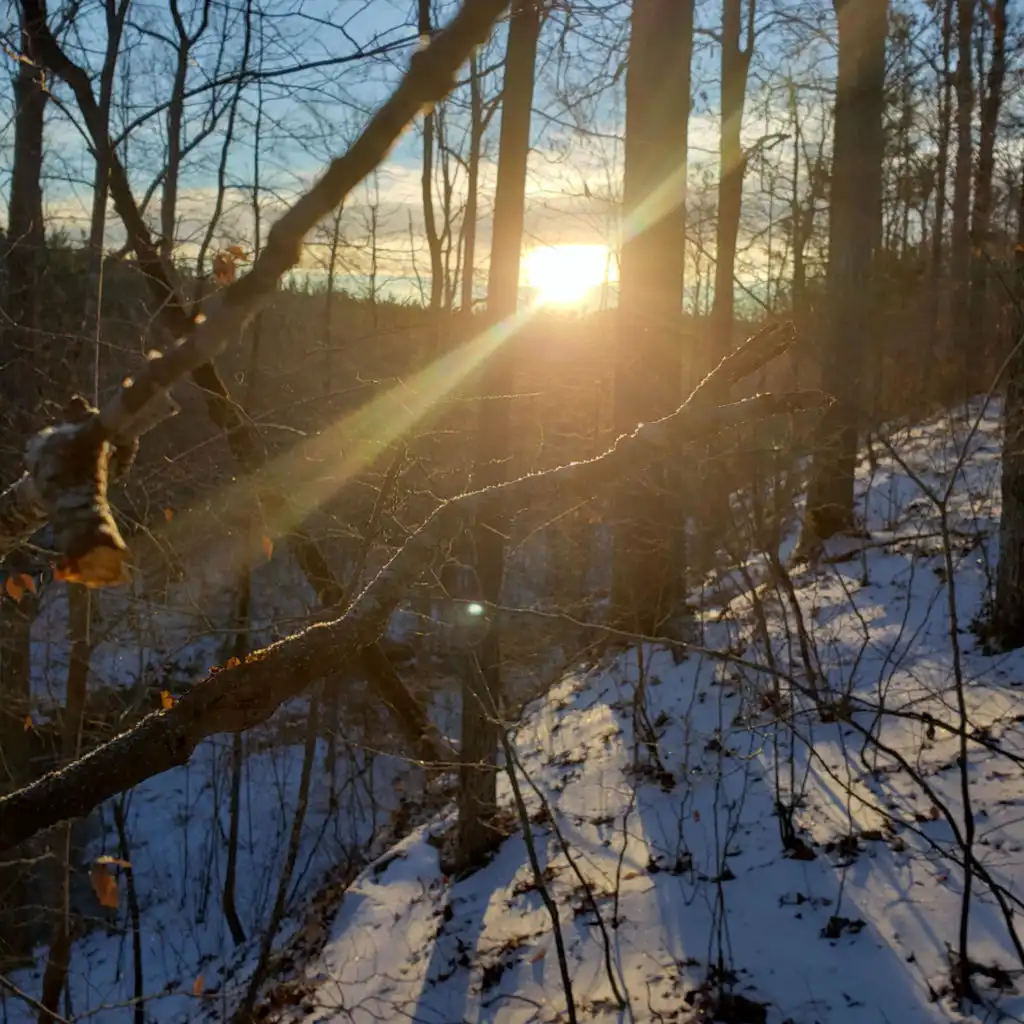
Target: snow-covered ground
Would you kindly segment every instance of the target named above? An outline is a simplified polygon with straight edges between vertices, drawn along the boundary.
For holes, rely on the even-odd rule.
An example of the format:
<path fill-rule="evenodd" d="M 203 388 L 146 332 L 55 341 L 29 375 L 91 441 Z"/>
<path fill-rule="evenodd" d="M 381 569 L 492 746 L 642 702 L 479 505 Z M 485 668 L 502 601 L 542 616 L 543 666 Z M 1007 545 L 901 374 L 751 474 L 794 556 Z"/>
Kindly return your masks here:
<path fill-rule="evenodd" d="M 703 653 L 692 651 L 678 665 L 669 650 L 632 649 L 569 675 L 532 708 L 516 731 L 517 769 L 545 884 L 555 901 L 577 1020 L 697 1020 L 813 1024 L 1019 1018 L 1024 1001 L 1016 992 L 1022 965 L 994 891 L 1013 912 L 1024 889 L 1024 820 L 1021 787 L 1024 657 L 985 657 L 967 629 L 985 597 L 998 507 L 998 442 L 995 415 L 986 417 L 960 466 L 967 430 L 942 421 L 891 437 L 898 459 L 880 445 L 860 469 L 859 490 L 871 540 L 834 547 L 815 568 L 792 572 L 795 603 L 771 582 L 703 618 Z M 298 1005 L 284 1019 L 359 1022 L 564 1021 L 569 1019 L 552 918 L 537 888 L 521 828 L 506 841 L 488 866 L 464 880 L 443 876 L 436 841 L 453 823 L 443 817 L 414 833 L 363 874 L 346 894 L 330 940 L 294 988 Z M 957 950 L 962 908 L 964 777 L 976 829 L 968 946 L 979 1003 L 961 1006 L 950 996 L 950 948 Z M 914 477 L 940 497 L 952 480 L 945 512 L 953 549 L 961 658 L 956 669 L 938 507 L 923 497 Z M 958 766 L 957 673 L 970 714 L 966 774 Z M 759 609 L 769 629 L 771 657 L 758 627 Z M 786 839 L 782 821 L 792 815 L 793 833 Z"/>
<path fill-rule="evenodd" d="M 437 845 L 455 821 L 450 809 L 412 832 L 363 871 L 340 899 L 338 911 L 276 987 L 268 1019 L 358 1023 L 569 1020 L 562 968 L 568 972 L 577 1020 L 730 1021 L 740 1024 L 906 1024 L 1024 1017 L 1024 966 L 1011 929 L 1024 892 L 1023 654 L 987 656 L 970 630 L 988 595 L 997 553 L 999 442 L 996 409 L 972 425 L 943 419 L 878 440 L 857 473 L 867 538 L 830 546 L 821 560 L 780 577 L 763 553 L 733 574 L 735 596 L 699 615 L 700 643 L 684 653 L 655 647 L 613 651 L 563 677 L 514 727 L 515 773 L 530 819 L 526 835 L 517 819 L 508 775 L 501 777 L 510 834 L 488 866 L 461 880 L 443 875 Z M 218 906 L 224 844 L 226 740 L 206 743 L 190 767 L 153 780 L 130 796 L 133 862 L 143 910 L 147 991 L 166 993 L 147 1004 L 147 1020 L 224 1019 L 252 961 L 252 945 L 234 952 Z M 239 897 L 249 934 L 265 919 L 285 844 L 298 776 L 297 747 L 256 752 L 247 760 L 245 846 Z M 108 934 L 95 930 L 74 946 L 70 1009 L 102 1021 L 128 1019 L 132 964 L 124 900 Z M 951 998 L 950 950 L 959 949 L 964 886 L 965 791 L 975 829 L 968 948 L 978 1000 L 969 1005 Z M 324 780 L 318 778 L 304 843 L 318 851 L 306 877 L 326 877 L 337 846 L 313 840 L 324 819 Z M 375 802 L 353 784 L 351 842 L 371 833 Z M 528 833 L 558 914 L 557 932 L 530 865 Z M 402 765 L 390 760 L 373 792 L 391 792 Z M 39 974 L 13 978 L 24 990 L 38 993 Z M 7 998 L 8 1020 L 35 1016 Z M 968 710 L 966 735 L 960 736 L 960 700 Z M 289 929 L 301 929 L 301 897 Z"/>

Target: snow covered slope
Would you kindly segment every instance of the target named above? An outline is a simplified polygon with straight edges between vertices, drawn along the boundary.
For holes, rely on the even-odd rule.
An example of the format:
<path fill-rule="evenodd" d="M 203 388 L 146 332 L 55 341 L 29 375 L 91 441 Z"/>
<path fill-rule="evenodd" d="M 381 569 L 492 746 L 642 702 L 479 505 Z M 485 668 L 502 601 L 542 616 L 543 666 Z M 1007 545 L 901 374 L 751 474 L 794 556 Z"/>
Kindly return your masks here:
<path fill-rule="evenodd" d="M 678 665 L 669 650 L 649 646 L 620 653 L 567 677 L 533 708 L 516 732 L 517 773 L 545 886 L 555 902 L 577 1020 L 714 1020 L 775 1024 L 908 1024 L 1021 1016 L 1021 958 L 1010 930 L 1024 890 L 1023 699 L 1024 657 L 986 657 L 967 628 L 984 601 L 998 511 L 997 421 L 990 415 L 975 435 L 944 420 L 893 438 L 860 467 L 859 490 L 871 539 L 830 549 L 820 565 L 791 574 L 793 589 L 768 581 L 702 621 L 704 651 L 690 651 Z M 462 880 L 443 876 L 436 844 L 453 819 L 447 817 L 419 830 L 361 875 L 345 897 L 326 949 L 294 985 L 285 1020 L 443 1024 L 569 1020 L 553 921 L 537 886 L 522 828 L 509 837 L 486 868 Z M 965 790 L 974 824 L 968 954 L 975 1002 L 957 1000 L 951 986 L 964 900 Z M 947 499 L 944 518 L 920 485 Z M 965 736 L 960 735 L 959 699 L 969 711 Z M 963 772 L 957 763 L 961 741 L 969 754 Z M 941 542 L 948 535 L 952 582 Z"/>
<path fill-rule="evenodd" d="M 1011 929 L 1024 899 L 1024 699 L 1024 655 L 985 655 L 970 629 L 989 593 L 998 518 L 998 423 L 992 410 L 976 430 L 944 419 L 877 441 L 859 469 L 858 492 L 869 538 L 832 545 L 818 564 L 779 575 L 762 552 L 732 575 L 741 585 L 729 606 L 700 613 L 700 644 L 684 653 L 653 645 L 616 652 L 563 678 L 515 727 L 516 775 L 530 823 L 523 833 L 507 775 L 501 779 L 509 835 L 487 867 L 462 880 L 442 875 L 437 844 L 455 821 L 450 811 L 409 835 L 359 875 L 308 961 L 295 960 L 264 999 L 264 1019 L 355 1024 L 567 1021 L 566 971 L 577 1021 L 731 1021 L 735 1024 L 906 1024 L 1024 1017 L 1024 953 Z M 154 780 L 131 797 L 133 854 L 145 909 L 147 981 L 159 995 L 146 1005 L 149 1021 L 224 1020 L 243 987 L 252 946 L 233 952 L 216 903 L 223 853 L 224 746 L 204 748 L 192 768 Z M 280 858 L 298 768 L 294 749 L 254 763 L 247 789 L 242 903 L 248 930 L 258 929 Z M 110 935 L 95 931 L 74 946 L 72 1009 L 102 1022 L 129 1019 L 131 954 L 124 909 Z M 952 990 L 964 903 L 967 795 L 972 823 L 968 948 L 974 1002 L 959 1001 Z M 325 820 L 322 788 L 314 797 L 304 849 L 317 850 L 308 878 L 324 869 L 334 847 L 314 841 Z M 371 833 L 377 796 L 350 791 L 357 818 L 346 846 Z M 526 835 L 539 858 L 540 880 L 557 907 L 558 933 L 531 866 Z M 16 978 L 28 992 L 38 991 L 38 975 Z M 289 932 L 300 929 L 302 886 Z M 159 887 L 171 875 L 182 878 L 169 894 Z M 222 823 L 201 849 L 216 814 Z M 23 1018 L 8 998 L 8 1020 Z"/>

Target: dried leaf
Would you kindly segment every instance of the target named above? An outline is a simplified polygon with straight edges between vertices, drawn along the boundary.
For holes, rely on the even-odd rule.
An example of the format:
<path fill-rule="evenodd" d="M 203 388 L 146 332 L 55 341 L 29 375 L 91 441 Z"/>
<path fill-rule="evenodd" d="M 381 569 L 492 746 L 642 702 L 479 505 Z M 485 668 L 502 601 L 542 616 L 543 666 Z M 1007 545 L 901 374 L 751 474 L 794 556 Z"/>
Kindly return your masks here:
<path fill-rule="evenodd" d="M 265 535 L 261 539 L 261 547 L 268 561 L 272 558 L 274 547 L 272 539 Z"/>
<path fill-rule="evenodd" d="M 19 574 L 18 577 L 24 588 L 33 594 L 37 594 L 37 585 L 34 577 L 28 574 Z"/>
<path fill-rule="evenodd" d="M 239 666 L 241 663 L 239 658 L 235 656 L 230 656 L 225 663 L 225 668 L 230 669 Z"/>
<path fill-rule="evenodd" d="M 214 279 L 218 284 L 225 285 L 232 283 L 236 277 L 236 266 L 234 257 L 226 250 L 215 254 L 212 261 L 212 271 Z"/>
<path fill-rule="evenodd" d="M 30 713 L 25 717 L 24 724 L 24 731 L 28 731 L 32 729 L 33 723 Z"/>
<path fill-rule="evenodd" d="M 529 963 L 535 964 L 543 960 L 546 955 L 546 949 L 542 949 L 529 959 Z"/>
<path fill-rule="evenodd" d="M 76 559 L 66 559 L 55 568 L 55 579 L 71 583 L 78 583 L 91 588 L 99 588 L 118 585 L 129 580 L 128 561 L 128 552 L 102 545 Z"/>
<path fill-rule="evenodd" d="M 93 889 L 101 906 L 113 909 L 117 909 L 119 900 L 117 883 L 107 866 L 102 860 L 98 860 L 91 869 L 90 878 Z"/>
<path fill-rule="evenodd" d="M 95 863 L 110 865 L 126 868 L 131 868 L 131 862 L 126 860 L 108 855 L 101 855 L 95 859 Z"/>
<path fill-rule="evenodd" d="M 232 245 L 226 248 L 226 252 L 239 261 L 247 261 L 248 257 L 244 249 L 238 245 Z"/>
<path fill-rule="evenodd" d="M 203 975 L 200 973 L 196 978 L 193 984 L 192 990 L 194 995 L 198 997 L 203 995 L 205 987 Z"/>
<path fill-rule="evenodd" d="M 166 521 L 170 522 L 173 519 L 174 513 L 173 509 L 166 507 L 163 510 L 163 515 Z"/>
<path fill-rule="evenodd" d="M 167 710 L 171 709 L 174 705 L 175 701 L 173 696 L 168 690 L 162 690 L 160 693 L 161 705 L 162 709 Z"/>
<path fill-rule="evenodd" d="M 9 575 L 5 582 L 5 588 L 6 592 L 15 602 L 19 602 L 24 594 L 24 587 L 15 575 Z"/>

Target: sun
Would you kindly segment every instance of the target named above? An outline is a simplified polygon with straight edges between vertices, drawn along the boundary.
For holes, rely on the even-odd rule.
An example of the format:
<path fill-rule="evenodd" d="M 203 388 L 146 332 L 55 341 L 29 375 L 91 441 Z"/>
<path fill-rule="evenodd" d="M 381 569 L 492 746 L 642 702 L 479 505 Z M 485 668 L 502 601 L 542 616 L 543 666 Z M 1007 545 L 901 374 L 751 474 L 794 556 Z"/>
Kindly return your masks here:
<path fill-rule="evenodd" d="M 571 305 L 582 303 L 594 289 L 599 287 L 609 274 L 611 261 L 607 246 L 596 244 L 549 245 L 532 249 L 525 255 L 523 271 L 524 284 L 535 292 L 536 301 L 542 304 Z"/>

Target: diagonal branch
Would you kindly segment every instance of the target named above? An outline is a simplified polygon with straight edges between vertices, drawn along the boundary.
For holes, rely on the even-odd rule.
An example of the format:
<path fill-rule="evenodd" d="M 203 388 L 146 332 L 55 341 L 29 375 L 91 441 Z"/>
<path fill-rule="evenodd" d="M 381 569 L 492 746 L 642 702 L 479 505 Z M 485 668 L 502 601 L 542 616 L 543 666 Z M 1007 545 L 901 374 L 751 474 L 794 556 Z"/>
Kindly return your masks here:
<path fill-rule="evenodd" d="M 831 401 L 819 392 L 758 396 L 732 405 L 714 406 L 702 400 L 703 391 L 759 367 L 793 340 L 790 332 L 768 331 L 757 337 L 724 361 L 679 410 L 618 439 L 611 449 L 600 456 L 462 495 L 442 505 L 405 544 L 338 620 L 316 625 L 248 656 L 240 665 L 215 671 L 188 691 L 173 708 L 148 715 L 138 725 L 68 767 L 0 799 L 0 852 L 65 819 L 86 815 L 101 802 L 171 768 L 185 763 L 199 743 L 213 734 L 245 730 L 266 721 L 282 703 L 300 694 L 308 683 L 349 660 L 377 640 L 394 608 L 432 561 L 437 548 L 458 522 L 501 492 L 503 500 L 525 506 L 569 492 L 556 484 L 570 479 L 574 495 L 585 489 L 598 494 L 627 475 L 636 474 L 666 451 L 677 451 L 680 444 L 696 442 L 718 431 L 759 418 L 820 410 Z"/>
<path fill-rule="evenodd" d="M 299 262 L 303 239 L 315 225 L 341 203 L 347 194 L 386 157 L 391 148 L 420 110 L 442 99 L 455 84 L 455 75 L 474 47 L 483 43 L 507 0 L 468 0 L 445 30 L 439 33 L 427 48 L 415 54 L 403 79 L 346 153 L 333 161 L 321 179 L 272 226 L 266 247 L 248 274 L 224 290 L 205 321 L 190 319 L 132 194 L 127 174 L 108 136 L 87 75 L 66 56 L 47 25 L 45 0 L 21 0 L 26 27 L 39 60 L 72 88 L 98 152 L 107 154 L 111 195 L 160 306 L 163 323 L 182 341 L 164 355 L 151 360 L 133 382 L 126 383 L 95 415 L 71 429 L 65 426 L 52 433 L 50 453 L 38 453 L 42 471 L 62 477 L 60 461 L 75 458 L 84 464 L 72 477 L 105 476 L 105 441 L 124 433 L 124 428 L 178 381 L 191 374 L 197 383 L 221 398 L 222 413 L 233 409 L 211 360 L 263 305 L 282 275 Z M 39 475 L 28 475 L 0 496 L 0 555 L 27 539 L 54 512 L 53 501 L 44 501 Z M 87 573 L 80 581 L 100 584 L 121 578 L 115 567 L 90 580 Z M 92 535 L 70 539 L 78 558 L 89 539 L 95 539 L 97 548 L 110 547 Z M 105 504 L 105 492 L 96 494 L 97 504 Z"/>

